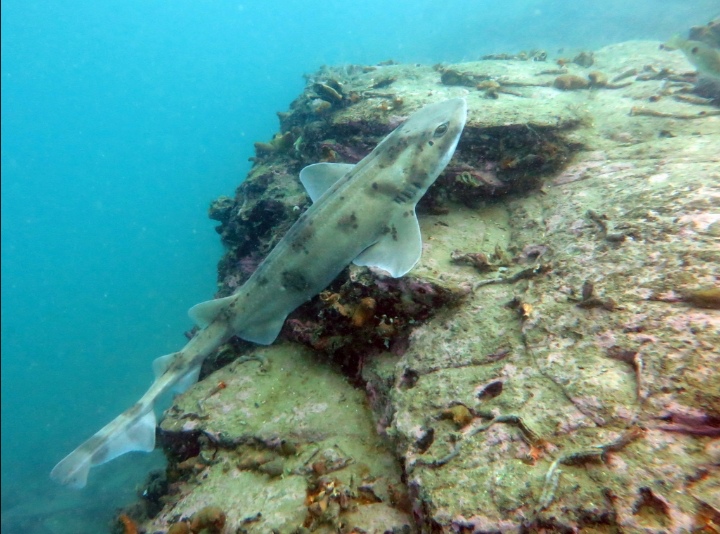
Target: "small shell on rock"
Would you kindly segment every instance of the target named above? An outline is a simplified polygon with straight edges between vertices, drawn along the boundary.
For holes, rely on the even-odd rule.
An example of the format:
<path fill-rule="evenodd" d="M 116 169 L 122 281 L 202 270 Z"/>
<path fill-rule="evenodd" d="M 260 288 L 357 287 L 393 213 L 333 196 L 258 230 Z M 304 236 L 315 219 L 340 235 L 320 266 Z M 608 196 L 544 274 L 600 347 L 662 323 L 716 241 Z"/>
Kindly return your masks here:
<path fill-rule="evenodd" d="M 474 417 L 471 411 L 465 406 L 461 404 L 458 404 L 442 411 L 441 418 L 444 419 L 452 419 L 456 426 L 460 428 L 467 426 L 472 421 Z"/>
<path fill-rule="evenodd" d="M 340 86 L 337 82 L 319 83 L 319 82 L 314 84 L 313 88 L 317 94 L 326 100 L 333 102 L 338 102 L 342 101 L 343 97 L 340 91 L 341 90 Z"/>

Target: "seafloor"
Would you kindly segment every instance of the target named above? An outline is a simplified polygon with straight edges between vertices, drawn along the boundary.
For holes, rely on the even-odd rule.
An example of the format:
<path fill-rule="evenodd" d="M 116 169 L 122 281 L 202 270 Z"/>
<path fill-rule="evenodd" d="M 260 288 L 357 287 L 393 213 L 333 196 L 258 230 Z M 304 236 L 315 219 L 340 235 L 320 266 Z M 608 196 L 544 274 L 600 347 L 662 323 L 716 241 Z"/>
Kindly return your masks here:
<path fill-rule="evenodd" d="M 329 289 L 290 315 L 279 341 L 265 348 L 234 340 L 206 364 L 203 380 L 177 399 L 162 421 L 160 435 L 170 462 L 167 472 L 154 475 L 138 504 L 125 511 L 142 532 L 302 533 L 523 532 L 719 532 L 720 513 L 720 112 L 708 94 L 698 95 L 695 71 L 680 52 L 661 50 L 656 42 L 626 42 L 556 62 L 536 51 L 519 57 L 437 66 L 387 64 L 323 69 L 308 79 L 307 89 L 280 118 L 282 131 L 269 143 L 258 143 L 254 167 L 234 198 L 219 198 L 210 208 L 227 251 L 219 266 L 219 296 L 237 289 L 309 203 L 297 179 L 300 168 L 316 161 L 357 162 L 406 116 L 428 102 L 461 96 L 467 100 L 470 116 L 454 158 L 418 207 L 424 245 L 421 262 L 400 281 L 351 265 Z"/>

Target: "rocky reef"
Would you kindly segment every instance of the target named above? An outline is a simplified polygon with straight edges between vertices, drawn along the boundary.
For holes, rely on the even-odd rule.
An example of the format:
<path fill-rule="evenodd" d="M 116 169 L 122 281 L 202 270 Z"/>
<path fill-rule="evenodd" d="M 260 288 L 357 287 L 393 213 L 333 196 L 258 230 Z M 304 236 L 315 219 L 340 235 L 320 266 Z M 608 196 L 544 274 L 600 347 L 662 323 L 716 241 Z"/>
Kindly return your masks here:
<path fill-rule="evenodd" d="M 301 167 L 318 161 L 357 162 L 406 116 L 428 102 L 462 95 L 467 101 L 470 115 L 454 159 L 417 207 L 424 241 L 422 260 L 405 278 L 395 279 L 352 265 L 321 294 L 291 314 L 276 345 L 260 348 L 234 339 L 204 365 L 203 380 L 180 397 L 166 413 L 158 431 L 170 462 L 166 472 L 153 477 L 138 504 L 124 512 L 140 532 L 300 533 L 305 532 L 479 533 L 484 532 L 716 532 L 720 523 L 720 163 L 720 110 L 693 93 L 695 73 L 683 55 L 649 42 L 627 42 L 554 63 L 544 52 L 499 56 L 465 64 L 428 66 L 392 64 L 324 68 L 308 78 L 305 90 L 280 117 L 280 131 L 271 141 L 257 143 L 253 169 L 232 198 L 221 197 L 209 208 L 227 252 L 219 263 L 218 297 L 237 289 L 310 203 L 297 178 Z"/>

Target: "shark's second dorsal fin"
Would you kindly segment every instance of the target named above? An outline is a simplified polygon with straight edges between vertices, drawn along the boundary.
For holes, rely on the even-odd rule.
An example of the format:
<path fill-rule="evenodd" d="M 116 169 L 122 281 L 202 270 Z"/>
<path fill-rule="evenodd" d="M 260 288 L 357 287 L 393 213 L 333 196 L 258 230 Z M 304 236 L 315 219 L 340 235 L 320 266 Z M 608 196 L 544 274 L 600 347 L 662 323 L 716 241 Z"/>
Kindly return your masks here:
<path fill-rule="evenodd" d="M 412 216 L 402 216 L 394 218 L 390 224 L 390 232 L 383 235 L 381 239 L 366 249 L 352 262 L 357 265 L 376 267 L 389 272 L 392 277 L 400 277 L 409 272 L 421 257 L 422 249 L 422 240 L 418 220 L 413 210 Z"/>
<path fill-rule="evenodd" d="M 175 352 L 157 358 L 153 361 L 152 366 L 154 375 L 156 379 L 163 375 L 173 361 L 176 356 L 181 353 Z"/>
<path fill-rule="evenodd" d="M 307 166 L 300 171 L 300 179 L 310 198 L 314 202 L 342 177 L 356 166 L 352 164 L 332 163 L 318 163 Z"/>
<path fill-rule="evenodd" d="M 233 300 L 233 296 L 226 297 L 202 302 L 192 307 L 188 312 L 188 314 L 193 321 L 200 327 L 205 328 L 213 322 L 230 304 Z"/>

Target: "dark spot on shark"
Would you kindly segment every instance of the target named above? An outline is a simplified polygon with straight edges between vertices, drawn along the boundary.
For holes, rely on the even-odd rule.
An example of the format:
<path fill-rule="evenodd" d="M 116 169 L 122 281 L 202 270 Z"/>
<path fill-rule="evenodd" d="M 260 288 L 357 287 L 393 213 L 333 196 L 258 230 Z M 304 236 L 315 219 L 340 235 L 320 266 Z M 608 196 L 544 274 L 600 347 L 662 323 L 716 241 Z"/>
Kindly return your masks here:
<path fill-rule="evenodd" d="M 304 275 L 300 272 L 295 270 L 283 271 L 281 274 L 281 282 L 283 287 L 292 291 L 301 292 L 306 290 L 309 288 L 309 284 Z"/>
<path fill-rule="evenodd" d="M 399 192 L 393 199 L 395 203 L 401 204 L 410 201 L 415 195 L 414 191 L 408 189 Z"/>
<path fill-rule="evenodd" d="M 260 276 L 259 278 L 258 276 L 257 282 L 259 286 L 264 286 L 268 284 L 268 279 L 264 276 Z"/>
<path fill-rule="evenodd" d="M 397 229 L 394 225 L 392 225 L 391 230 L 391 235 L 393 240 L 396 241 L 398 240 L 398 236 Z"/>
<path fill-rule="evenodd" d="M 109 452 L 107 445 L 108 444 L 104 444 L 98 448 L 92 456 L 92 462 L 95 464 L 100 464 L 105 463 Z"/>
<path fill-rule="evenodd" d="M 297 235 L 291 240 L 290 245 L 295 252 L 299 252 L 300 250 L 304 250 L 307 243 L 314 235 L 314 229 L 310 227 L 310 223 L 301 228 L 297 231 Z"/>
<path fill-rule="evenodd" d="M 372 191 L 368 191 L 369 194 L 372 195 L 376 192 L 380 194 L 386 195 L 392 198 L 396 197 L 400 192 L 400 190 L 395 184 L 386 182 L 373 182 L 372 186 Z"/>
<path fill-rule="evenodd" d="M 350 213 L 352 214 L 345 215 L 338 220 L 337 225 L 341 230 L 345 231 L 354 230 L 358 228 L 358 220 L 355 212 Z"/>
<path fill-rule="evenodd" d="M 142 410 L 142 405 L 139 403 L 135 403 L 132 407 L 125 411 L 125 415 L 129 417 L 133 417 L 139 414 Z M 178 359 L 177 358 L 173 361 L 177 361 Z"/>
<path fill-rule="evenodd" d="M 105 437 L 99 435 L 95 435 L 82 444 L 82 449 L 89 452 L 98 448 L 98 447 L 102 447 L 106 439 Z"/>
<path fill-rule="evenodd" d="M 380 167 L 383 168 L 387 167 L 394 163 L 402 152 L 402 151 L 406 149 L 408 145 L 408 140 L 400 140 L 395 144 L 387 147 L 385 151 L 380 153 L 378 156 L 377 162 Z"/>

